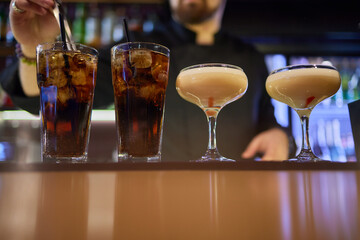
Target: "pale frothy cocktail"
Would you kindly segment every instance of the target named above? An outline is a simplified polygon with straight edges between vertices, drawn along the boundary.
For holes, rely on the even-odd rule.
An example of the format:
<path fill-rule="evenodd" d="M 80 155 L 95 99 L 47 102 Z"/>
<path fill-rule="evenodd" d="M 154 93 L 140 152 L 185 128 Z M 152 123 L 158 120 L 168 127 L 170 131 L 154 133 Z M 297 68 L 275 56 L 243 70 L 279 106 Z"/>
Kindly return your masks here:
<path fill-rule="evenodd" d="M 266 81 L 266 89 L 269 95 L 273 98 L 288 105 L 296 111 L 300 118 L 302 127 L 302 133 L 303 137 L 301 150 L 295 160 L 301 162 L 310 162 L 319 161 L 320 159 L 313 154 L 310 146 L 308 130 L 309 117 L 313 108 L 320 102 L 336 93 L 340 87 L 341 83 L 340 75 L 334 67 L 325 65 L 293 65 L 273 71 L 268 77 Z"/>
<path fill-rule="evenodd" d="M 339 74 L 336 70 L 319 68 L 304 68 L 300 69 L 296 69 L 277 73 L 269 76 L 266 82 L 266 90 L 272 98 L 284 103 L 288 105 L 292 108 L 298 111 L 305 110 L 309 111 L 322 101 L 327 98 L 333 95 L 338 91 L 341 82 L 340 79 Z"/>
<path fill-rule="evenodd" d="M 182 70 L 179 74 L 176 81 L 176 88 L 180 96 L 186 100 L 198 106 L 203 109 L 207 117 L 209 126 L 209 142 L 207 152 L 198 161 L 234 161 L 221 156 L 219 153 L 216 146 L 216 135 L 215 133 L 217 116 L 222 107 L 223 107 L 227 104 L 236 100 L 243 96 L 247 89 L 248 83 L 247 77 L 241 68 L 236 66 L 225 64 L 201 64 L 188 67 Z"/>
<path fill-rule="evenodd" d="M 181 97 L 188 101 L 197 105 L 203 109 L 220 109 L 227 104 L 240 98 L 246 91 L 248 83 L 247 78 L 244 72 L 240 70 L 232 68 L 217 66 L 212 67 L 190 69 L 186 71 L 182 71 L 178 76 L 176 84 L 177 90 Z"/>

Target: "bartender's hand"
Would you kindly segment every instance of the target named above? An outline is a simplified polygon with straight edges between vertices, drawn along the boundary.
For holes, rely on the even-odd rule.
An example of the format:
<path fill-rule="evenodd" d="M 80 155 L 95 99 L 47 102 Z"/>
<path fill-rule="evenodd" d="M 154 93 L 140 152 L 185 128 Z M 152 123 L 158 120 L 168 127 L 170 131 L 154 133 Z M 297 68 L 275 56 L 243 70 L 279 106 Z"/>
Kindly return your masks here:
<path fill-rule="evenodd" d="M 288 159 L 289 149 L 289 144 L 288 137 L 284 131 L 278 128 L 272 128 L 272 129 L 262 132 L 253 138 L 242 155 L 243 158 L 250 158 L 254 157 L 258 153 L 262 153 L 263 155 L 261 159 L 263 161 L 280 161 Z"/>
<path fill-rule="evenodd" d="M 11 30 L 15 38 L 20 45 L 24 57 L 31 59 L 35 59 L 36 55 L 36 45 L 47 42 L 53 42 L 59 34 L 60 30 L 56 19 L 53 14 L 54 0 L 11 0 L 9 17 Z M 25 95 L 30 97 L 39 95 L 39 89 L 37 84 L 35 64 L 29 64 L 19 61 L 19 75 L 22 88 Z"/>
<path fill-rule="evenodd" d="M 10 4 L 10 24 L 12 32 L 17 42 L 21 44 L 22 52 L 28 57 L 35 57 L 35 49 L 38 44 L 46 42 L 53 42 L 59 33 L 59 27 L 55 17 L 54 16 L 52 10 L 54 6 L 54 2 L 53 0 L 12 0 Z M 14 7 L 12 5 L 14 1 L 16 7 Z"/>

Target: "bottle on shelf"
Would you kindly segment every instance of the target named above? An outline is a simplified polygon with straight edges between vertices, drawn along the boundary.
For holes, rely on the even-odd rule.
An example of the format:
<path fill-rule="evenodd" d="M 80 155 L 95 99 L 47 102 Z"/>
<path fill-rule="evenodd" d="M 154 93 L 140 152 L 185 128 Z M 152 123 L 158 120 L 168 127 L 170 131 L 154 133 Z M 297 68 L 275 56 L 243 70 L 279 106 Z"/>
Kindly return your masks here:
<path fill-rule="evenodd" d="M 323 119 L 319 119 L 319 120 L 317 123 L 317 139 L 316 144 L 314 141 L 314 144 L 318 145 L 320 150 L 319 157 L 320 157 L 325 160 L 331 160 L 331 156 L 329 146 L 328 148 L 328 143 L 326 139 L 327 138 L 326 133 L 326 129 L 325 122 Z"/>
<path fill-rule="evenodd" d="M 104 12 L 103 17 L 101 20 L 101 45 L 107 45 L 113 42 L 114 41 L 113 36 L 114 29 L 115 25 L 115 14 L 111 7 L 110 6 L 106 6 Z"/>
<path fill-rule="evenodd" d="M 85 43 L 85 22 L 86 18 L 85 3 L 77 3 L 75 6 L 75 10 L 74 19 L 72 19 L 72 34 L 75 42 L 81 43 Z"/>
<path fill-rule="evenodd" d="M 342 143 L 341 134 L 340 123 L 339 119 L 333 119 L 332 121 L 333 139 L 333 150 L 336 156 L 336 158 L 334 158 L 335 161 L 340 162 L 346 162 L 347 160 L 345 151 Z"/>
<path fill-rule="evenodd" d="M 88 11 L 88 15 L 86 19 L 85 26 L 85 42 L 86 44 L 96 48 L 101 46 L 101 17 L 100 13 L 101 13 L 98 3 L 90 3 Z"/>
<path fill-rule="evenodd" d="M 115 15 L 114 26 L 112 34 L 112 38 L 114 42 L 117 42 L 123 39 L 124 37 L 123 20 L 126 16 L 126 9 L 122 7 L 120 7 L 115 10 Z"/>

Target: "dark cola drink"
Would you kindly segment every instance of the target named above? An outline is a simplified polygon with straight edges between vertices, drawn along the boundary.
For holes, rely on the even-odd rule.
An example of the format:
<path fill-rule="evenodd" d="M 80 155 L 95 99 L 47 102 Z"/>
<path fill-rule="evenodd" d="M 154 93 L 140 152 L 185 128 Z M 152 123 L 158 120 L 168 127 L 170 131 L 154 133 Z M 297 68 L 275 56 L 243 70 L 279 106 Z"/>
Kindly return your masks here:
<path fill-rule="evenodd" d="M 87 52 L 83 50 L 87 47 L 78 45 L 78 50 L 66 51 L 55 47 L 50 49 L 44 49 L 38 52 L 38 85 L 40 89 L 41 119 L 42 156 L 43 160 L 55 160 L 59 161 L 63 160 L 76 161 L 87 159 L 90 123 L 97 69 L 97 56 L 96 52 Z"/>
<path fill-rule="evenodd" d="M 166 51 L 162 52 L 152 50 L 152 45 L 147 44 L 131 50 L 121 49 L 114 47 L 112 58 L 112 70 L 114 91 L 118 140 L 118 154 L 119 160 L 148 161 L 159 161 L 161 156 L 161 148 L 162 130 L 164 110 L 165 94 L 168 81 L 169 55 L 167 48 L 163 47 Z"/>

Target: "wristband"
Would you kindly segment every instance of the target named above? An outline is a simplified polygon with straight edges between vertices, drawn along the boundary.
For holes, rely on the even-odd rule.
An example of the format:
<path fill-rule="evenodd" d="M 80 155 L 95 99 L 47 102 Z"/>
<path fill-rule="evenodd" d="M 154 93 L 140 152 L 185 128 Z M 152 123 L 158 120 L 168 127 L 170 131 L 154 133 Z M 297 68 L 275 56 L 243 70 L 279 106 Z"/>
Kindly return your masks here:
<path fill-rule="evenodd" d="M 30 58 L 24 55 L 24 53 L 22 51 L 21 47 L 19 43 L 16 44 L 16 50 L 15 48 L 16 55 L 21 61 L 22 62 L 28 65 L 36 65 L 36 58 Z"/>

